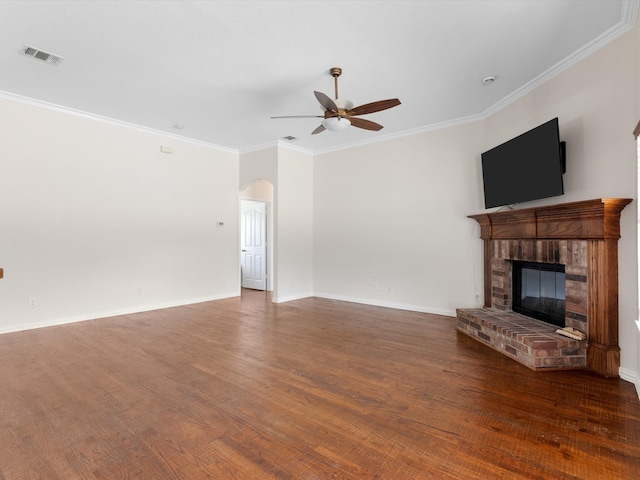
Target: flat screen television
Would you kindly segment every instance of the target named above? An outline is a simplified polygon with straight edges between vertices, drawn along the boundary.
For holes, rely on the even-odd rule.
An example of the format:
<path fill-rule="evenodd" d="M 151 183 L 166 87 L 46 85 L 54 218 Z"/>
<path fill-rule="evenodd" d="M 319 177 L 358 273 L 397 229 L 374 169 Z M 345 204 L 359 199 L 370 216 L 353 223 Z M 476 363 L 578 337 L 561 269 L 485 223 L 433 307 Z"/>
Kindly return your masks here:
<path fill-rule="evenodd" d="M 485 204 L 485 208 L 515 204 L 564 194 L 563 175 L 565 168 L 564 142 L 560 142 L 557 117 L 543 124 L 481 154 Z"/>

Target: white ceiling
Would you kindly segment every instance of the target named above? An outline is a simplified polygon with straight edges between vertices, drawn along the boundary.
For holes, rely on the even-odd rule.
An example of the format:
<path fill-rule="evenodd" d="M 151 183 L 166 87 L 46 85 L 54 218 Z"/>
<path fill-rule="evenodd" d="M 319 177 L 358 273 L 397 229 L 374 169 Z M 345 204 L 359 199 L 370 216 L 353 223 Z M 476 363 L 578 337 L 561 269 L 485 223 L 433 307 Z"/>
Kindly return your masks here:
<path fill-rule="evenodd" d="M 481 117 L 634 27 L 638 0 L 600 0 L 308 1 L 0 1 L 0 90 L 5 97 L 24 97 L 241 151 L 273 145 L 287 135 L 295 137 L 289 144 L 315 153 Z M 275 115 L 317 115 L 322 113 L 312 91 L 317 90 L 333 97 L 333 80 L 328 69 L 341 66 L 340 96 L 358 105 L 397 96 L 403 105 L 363 117 L 385 125 L 379 133 L 350 127 L 347 131 L 311 134 L 319 119 L 269 119 Z M 64 57 L 56 66 L 22 55 L 25 44 Z M 483 85 L 482 78 L 491 75 L 498 79 L 491 85 Z"/>

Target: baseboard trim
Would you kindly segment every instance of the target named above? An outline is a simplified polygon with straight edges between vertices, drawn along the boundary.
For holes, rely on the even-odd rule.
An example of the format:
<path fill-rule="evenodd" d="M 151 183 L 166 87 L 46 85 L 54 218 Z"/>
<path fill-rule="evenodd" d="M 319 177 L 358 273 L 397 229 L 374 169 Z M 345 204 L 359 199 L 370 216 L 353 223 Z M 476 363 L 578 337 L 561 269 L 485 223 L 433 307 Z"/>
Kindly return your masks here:
<path fill-rule="evenodd" d="M 455 310 L 447 310 L 409 304 L 405 304 L 390 302 L 383 302 L 370 299 L 364 299 L 356 297 L 342 296 L 324 293 L 316 293 L 312 296 L 329 299 L 369 305 L 395 309 L 424 313 L 454 317 L 456 316 Z"/>
<path fill-rule="evenodd" d="M 188 305 L 241 296 L 239 291 L 207 297 L 203 297 L 180 301 L 104 312 L 81 316 L 65 318 L 25 325 L 18 325 L 0 328 L 0 334 L 11 333 L 74 323 L 79 322 L 106 318 Z M 315 297 L 394 309 L 418 312 L 452 317 L 456 316 L 455 311 L 446 310 L 422 306 L 389 302 L 382 302 L 354 297 L 336 295 L 325 293 L 308 293 L 292 296 L 273 298 L 273 303 L 283 303 L 311 297 Z M 637 372 L 622 367 L 618 370 L 620 378 L 633 384 L 640 400 L 640 377 Z"/>
<path fill-rule="evenodd" d="M 207 297 L 201 297 L 187 300 L 142 306 L 135 307 L 127 309 L 123 309 L 101 312 L 97 312 L 86 315 L 56 319 L 25 325 L 17 325 L 0 328 L 0 334 L 13 333 L 17 332 L 81 322 L 144 312 L 201 303 L 240 296 L 240 292 L 230 292 L 228 293 Z"/>
<path fill-rule="evenodd" d="M 619 370 L 619 377 L 622 379 L 631 383 L 635 386 L 636 390 L 639 399 L 640 401 L 640 377 L 637 372 L 621 367 Z"/>
<path fill-rule="evenodd" d="M 276 296 L 275 293 L 271 301 L 274 303 L 286 303 L 286 302 L 298 300 L 306 298 L 312 297 L 315 295 L 311 293 L 305 293 L 303 294 L 294 295 L 288 296 Z"/>

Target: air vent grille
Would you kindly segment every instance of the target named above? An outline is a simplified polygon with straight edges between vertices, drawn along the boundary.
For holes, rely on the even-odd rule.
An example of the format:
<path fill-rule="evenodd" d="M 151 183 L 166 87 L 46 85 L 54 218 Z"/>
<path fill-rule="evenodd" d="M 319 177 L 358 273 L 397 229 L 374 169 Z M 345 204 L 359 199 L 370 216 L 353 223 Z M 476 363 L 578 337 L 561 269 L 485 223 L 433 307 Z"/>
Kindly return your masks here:
<path fill-rule="evenodd" d="M 43 51 L 27 45 L 22 52 L 26 55 L 43 61 L 49 64 L 55 65 L 59 63 L 64 59 L 62 57 L 49 53 Z"/>

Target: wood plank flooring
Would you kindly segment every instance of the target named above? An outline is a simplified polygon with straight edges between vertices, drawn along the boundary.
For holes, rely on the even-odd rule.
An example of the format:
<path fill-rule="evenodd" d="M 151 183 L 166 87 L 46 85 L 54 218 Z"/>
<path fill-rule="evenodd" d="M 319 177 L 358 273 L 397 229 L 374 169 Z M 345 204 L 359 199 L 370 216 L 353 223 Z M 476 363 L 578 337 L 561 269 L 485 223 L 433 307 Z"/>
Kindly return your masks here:
<path fill-rule="evenodd" d="M 279 304 L 270 304 L 264 292 L 243 291 L 243 297 L 10 334 L 0 335 L 0 480 L 146 479 L 386 479 L 640 479 L 640 403 L 632 384 L 618 379 L 605 379 L 583 371 L 535 372 L 455 331 L 456 319 L 314 298 Z"/>

